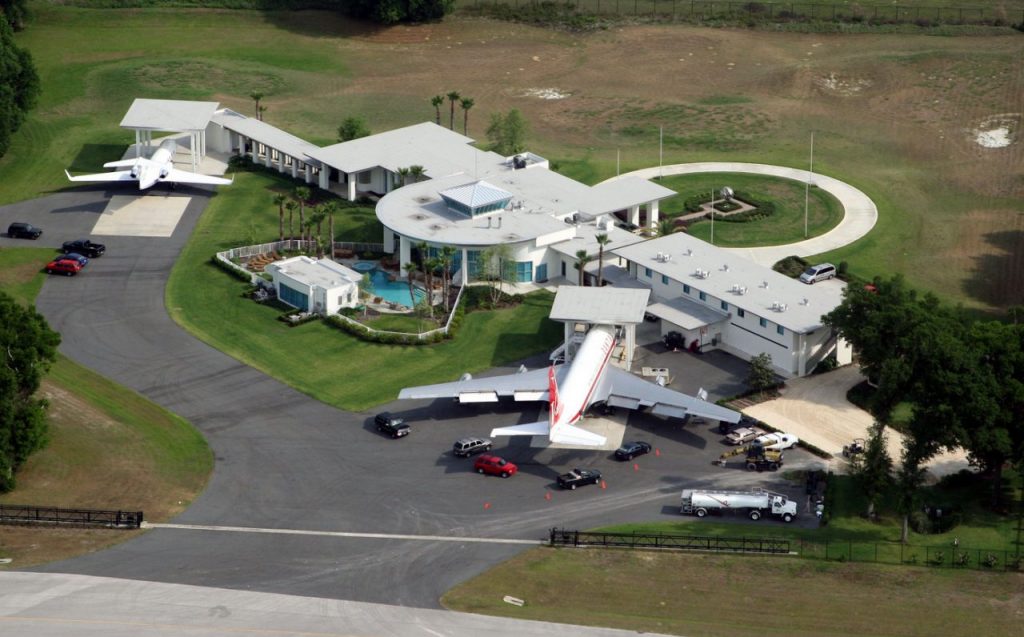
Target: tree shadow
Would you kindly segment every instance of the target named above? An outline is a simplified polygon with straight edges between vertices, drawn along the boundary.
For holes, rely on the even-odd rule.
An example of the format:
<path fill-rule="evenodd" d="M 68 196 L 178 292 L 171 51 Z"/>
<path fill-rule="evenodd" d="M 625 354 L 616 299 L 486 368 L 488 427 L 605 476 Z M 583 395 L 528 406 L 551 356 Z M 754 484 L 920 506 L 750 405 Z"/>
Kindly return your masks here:
<path fill-rule="evenodd" d="M 972 273 L 962 284 L 962 291 L 971 298 L 1003 311 L 1012 306 L 1024 304 L 1024 230 L 1008 230 L 983 234 L 983 239 L 994 249 L 990 252 L 973 257 L 975 267 Z"/>
<path fill-rule="evenodd" d="M 350 16 L 340 8 L 335 10 L 323 9 L 289 10 L 268 10 L 261 12 L 265 21 L 279 29 L 298 35 L 313 37 L 367 38 L 377 35 L 394 27 L 357 19 Z M 414 28 L 421 25 L 397 25 L 405 27 Z"/>
<path fill-rule="evenodd" d="M 100 172 L 104 170 L 103 166 L 105 162 L 120 160 L 124 151 L 125 144 L 109 144 L 85 143 L 72 160 L 68 170 L 73 173 L 78 172 Z"/>

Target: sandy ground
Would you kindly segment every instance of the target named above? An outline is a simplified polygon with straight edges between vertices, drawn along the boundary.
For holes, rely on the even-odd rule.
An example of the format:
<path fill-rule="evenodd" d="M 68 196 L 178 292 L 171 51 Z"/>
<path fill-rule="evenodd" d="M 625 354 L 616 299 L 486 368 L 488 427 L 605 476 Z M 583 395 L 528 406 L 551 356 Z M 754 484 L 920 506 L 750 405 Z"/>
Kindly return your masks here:
<path fill-rule="evenodd" d="M 848 390 L 863 380 L 858 366 L 849 365 L 831 372 L 788 381 L 782 397 L 750 407 L 743 412 L 785 432 L 790 433 L 836 456 L 829 464 L 832 470 L 842 472 L 849 466 L 841 454 L 843 445 L 848 444 L 855 438 L 866 438 L 873 421 L 870 414 L 846 400 Z M 965 449 L 954 452 L 943 452 L 932 459 L 927 465 L 929 472 L 936 478 L 968 468 Z M 895 461 L 900 458 L 903 435 L 887 427 L 887 439 L 889 454 Z"/>

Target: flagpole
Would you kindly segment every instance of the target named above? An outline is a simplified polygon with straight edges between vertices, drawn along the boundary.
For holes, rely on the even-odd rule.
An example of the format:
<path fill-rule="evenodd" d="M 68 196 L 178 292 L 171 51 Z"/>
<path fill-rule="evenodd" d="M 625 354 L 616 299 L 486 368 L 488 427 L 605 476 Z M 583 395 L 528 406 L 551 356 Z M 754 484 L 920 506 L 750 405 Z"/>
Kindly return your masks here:
<path fill-rule="evenodd" d="M 710 205 L 711 211 L 711 223 L 710 242 L 713 246 L 714 242 L 714 214 L 715 210 L 714 205 L 714 192 L 712 189 L 711 194 L 711 201 Z"/>
<path fill-rule="evenodd" d="M 805 186 L 805 213 L 804 234 L 805 240 L 808 236 L 809 199 L 809 188 L 813 173 L 813 162 L 814 140 L 814 132 L 811 130 L 810 154 L 809 169 L 807 179 Z"/>

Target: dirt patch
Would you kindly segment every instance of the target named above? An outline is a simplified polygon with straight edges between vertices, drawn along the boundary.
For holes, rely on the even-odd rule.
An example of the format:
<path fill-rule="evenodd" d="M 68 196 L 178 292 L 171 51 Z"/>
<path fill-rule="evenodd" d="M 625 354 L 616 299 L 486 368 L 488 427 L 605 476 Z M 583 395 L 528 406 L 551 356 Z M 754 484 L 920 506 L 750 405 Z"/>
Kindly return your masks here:
<path fill-rule="evenodd" d="M 988 116 L 984 118 L 977 124 L 969 130 L 969 135 L 979 147 L 989 149 L 996 149 L 1005 148 L 1014 143 L 1021 127 L 1021 113 L 1005 113 Z"/>
<path fill-rule="evenodd" d="M 863 95 L 867 89 L 871 88 L 874 84 L 873 80 L 863 77 L 844 76 L 831 71 L 825 76 L 819 77 L 814 80 L 815 83 L 824 93 L 846 97 Z"/>

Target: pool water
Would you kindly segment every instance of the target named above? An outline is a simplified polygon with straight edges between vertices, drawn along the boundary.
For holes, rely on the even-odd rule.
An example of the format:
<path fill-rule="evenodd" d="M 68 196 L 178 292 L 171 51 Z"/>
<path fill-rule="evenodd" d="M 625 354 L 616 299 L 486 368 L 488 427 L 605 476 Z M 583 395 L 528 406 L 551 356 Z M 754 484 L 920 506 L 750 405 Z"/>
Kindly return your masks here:
<path fill-rule="evenodd" d="M 373 295 L 380 297 L 385 301 L 407 306 L 409 306 L 411 300 L 407 281 L 403 280 L 390 281 L 387 272 L 375 269 L 372 272 Z M 425 297 L 425 291 L 421 288 L 415 287 L 414 292 L 417 304 Z"/>

